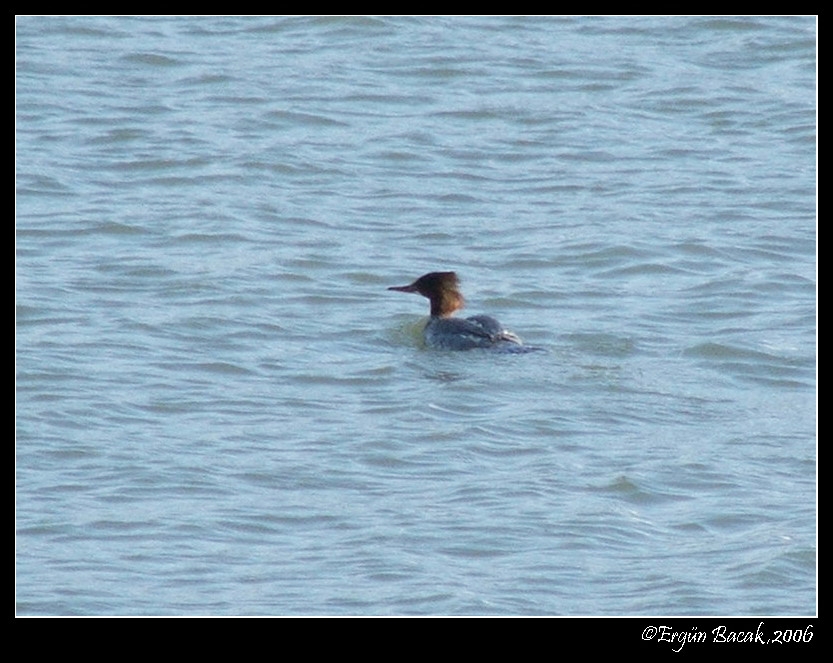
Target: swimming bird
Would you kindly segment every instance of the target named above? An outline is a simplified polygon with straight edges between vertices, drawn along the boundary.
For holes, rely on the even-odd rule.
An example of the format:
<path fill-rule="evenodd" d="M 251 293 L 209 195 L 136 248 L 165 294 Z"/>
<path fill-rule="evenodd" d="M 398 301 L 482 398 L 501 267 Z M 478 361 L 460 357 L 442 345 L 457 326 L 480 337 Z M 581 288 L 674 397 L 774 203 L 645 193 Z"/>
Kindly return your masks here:
<path fill-rule="evenodd" d="M 435 349 L 452 350 L 466 350 L 478 348 L 485 348 L 513 352 L 521 352 L 537 349 L 524 345 L 517 335 L 505 329 L 498 320 L 490 316 L 480 315 L 464 318 L 453 317 L 454 313 L 464 307 L 465 301 L 459 289 L 459 280 L 455 271 L 427 273 L 408 285 L 388 287 L 388 290 L 413 293 L 417 293 L 429 299 L 430 303 L 430 317 L 423 332 L 426 345 Z"/>

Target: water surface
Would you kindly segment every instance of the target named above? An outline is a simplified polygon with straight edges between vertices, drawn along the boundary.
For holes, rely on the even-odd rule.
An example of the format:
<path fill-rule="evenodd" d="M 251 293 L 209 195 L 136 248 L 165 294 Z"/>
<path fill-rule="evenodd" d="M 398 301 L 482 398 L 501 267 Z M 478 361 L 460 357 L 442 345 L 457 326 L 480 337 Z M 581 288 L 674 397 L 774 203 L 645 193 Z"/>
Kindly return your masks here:
<path fill-rule="evenodd" d="M 16 610 L 19 615 L 448 614 L 453 615 L 816 614 L 816 23 L 814 18 L 620 18 L 26 17 L 16 19 Z M 471 314 L 489 313 L 547 353 L 511 356 L 427 351 L 418 341 L 426 300 L 385 290 L 437 268 L 459 272 Z"/>

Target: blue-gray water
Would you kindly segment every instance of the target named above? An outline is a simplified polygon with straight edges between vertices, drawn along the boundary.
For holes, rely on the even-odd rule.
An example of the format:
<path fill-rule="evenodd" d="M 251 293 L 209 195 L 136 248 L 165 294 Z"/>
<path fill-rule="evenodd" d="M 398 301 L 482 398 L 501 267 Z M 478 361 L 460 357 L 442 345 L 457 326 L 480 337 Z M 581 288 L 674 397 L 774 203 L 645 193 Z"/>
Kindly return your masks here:
<path fill-rule="evenodd" d="M 16 19 L 16 614 L 521 614 L 816 614 L 816 22 L 813 17 L 731 18 L 59 18 Z M 546 353 L 507 356 L 426 351 L 417 336 L 427 300 L 386 290 L 434 269 L 458 270 L 471 313 L 490 313 Z"/>

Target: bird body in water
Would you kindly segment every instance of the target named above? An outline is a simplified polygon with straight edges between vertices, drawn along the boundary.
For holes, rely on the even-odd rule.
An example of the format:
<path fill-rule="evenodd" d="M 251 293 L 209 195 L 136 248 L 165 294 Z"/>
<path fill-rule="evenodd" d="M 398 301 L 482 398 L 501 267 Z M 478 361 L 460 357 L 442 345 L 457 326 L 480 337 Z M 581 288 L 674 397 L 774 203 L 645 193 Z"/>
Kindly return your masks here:
<path fill-rule="evenodd" d="M 465 301 L 459 290 L 459 280 L 455 272 L 432 272 L 422 276 L 409 285 L 389 287 L 388 290 L 417 293 L 429 299 L 430 303 L 430 317 L 423 331 L 426 345 L 435 349 L 452 350 L 466 350 L 478 348 L 494 349 L 509 352 L 524 352 L 538 349 L 523 345 L 520 338 L 512 332 L 505 329 L 498 320 L 490 316 L 480 315 L 464 318 L 453 317 L 454 313 L 464 306 Z"/>

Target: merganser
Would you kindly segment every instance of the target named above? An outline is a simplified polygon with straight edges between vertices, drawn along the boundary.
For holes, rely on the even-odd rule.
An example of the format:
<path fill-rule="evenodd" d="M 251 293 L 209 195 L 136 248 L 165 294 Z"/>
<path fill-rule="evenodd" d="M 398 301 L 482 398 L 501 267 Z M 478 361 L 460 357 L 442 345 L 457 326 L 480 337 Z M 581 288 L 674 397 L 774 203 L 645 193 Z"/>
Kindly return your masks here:
<path fill-rule="evenodd" d="M 484 315 L 473 316 L 464 319 L 452 317 L 455 312 L 464 306 L 464 299 L 459 290 L 459 280 L 455 272 L 432 272 L 422 276 L 409 285 L 389 287 L 388 290 L 419 293 L 430 300 L 430 318 L 423 331 L 426 344 L 434 349 L 453 350 L 467 350 L 477 348 L 490 348 L 513 352 L 522 352 L 538 349 L 523 345 L 521 339 L 514 333 L 505 329 L 495 318 Z"/>

